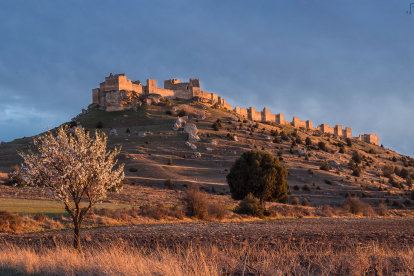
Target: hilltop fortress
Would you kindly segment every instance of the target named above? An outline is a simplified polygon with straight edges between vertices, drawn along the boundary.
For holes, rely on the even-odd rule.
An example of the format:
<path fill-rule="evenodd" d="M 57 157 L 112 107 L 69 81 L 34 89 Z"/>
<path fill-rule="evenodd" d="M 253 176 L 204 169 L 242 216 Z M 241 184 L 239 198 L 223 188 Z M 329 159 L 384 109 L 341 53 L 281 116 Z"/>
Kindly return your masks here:
<path fill-rule="evenodd" d="M 203 102 L 207 102 L 229 110 L 233 110 L 232 106 L 226 103 L 223 98 L 213 93 L 206 92 L 201 90 L 199 79 L 189 79 L 189 82 L 185 82 L 181 83 L 179 79 L 164 80 L 164 88 L 158 88 L 156 80 L 150 79 L 146 79 L 146 85 L 142 85 L 141 81 L 132 81 L 126 78 L 125 74 L 120 74 L 112 75 L 112 73 L 100 84 L 99 87 L 92 90 L 93 104 L 107 111 L 116 111 L 129 109 L 133 109 L 141 104 L 140 98 L 144 97 L 148 99 L 163 97 L 169 99 L 180 99 L 184 100 L 193 99 Z M 252 121 L 273 122 L 283 125 L 291 125 L 296 128 L 301 128 L 307 130 L 311 130 L 333 135 L 341 139 L 352 138 L 352 130 L 349 126 L 343 129 L 341 125 L 337 125 L 329 128 L 328 124 L 323 124 L 313 127 L 311 120 L 302 121 L 297 117 L 293 117 L 292 122 L 285 121 L 284 114 L 271 114 L 271 111 L 264 108 L 261 112 L 257 112 L 253 106 L 247 109 L 235 107 L 234 112 L 247 119 Z M 372 134 L 359 135 L 358 139 L 367 143 L 379 145 L 378 135 Z"/>

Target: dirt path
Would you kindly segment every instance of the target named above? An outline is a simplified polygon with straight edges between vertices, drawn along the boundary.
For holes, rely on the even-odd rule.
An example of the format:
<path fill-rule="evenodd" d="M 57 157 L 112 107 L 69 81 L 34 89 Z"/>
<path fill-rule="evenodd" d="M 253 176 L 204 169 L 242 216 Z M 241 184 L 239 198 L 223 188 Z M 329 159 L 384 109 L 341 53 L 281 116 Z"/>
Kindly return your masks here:
<path fill-rule="evenodd" d="M 163 245 L 184 244 L 197 244 L 212 243 L 224 244 L 228 243 L 243 244 L 250 244 L 254 243 L 276 245 L 283 241 L 289 241 L 293 243 L 305 242 L 309 244 L 332 244 L 336 246 L 357 245 L 362 244 L 366 245 L 387 243 L 392 246 L 414 246 L 414 219 L 399 218 L 320 218 L 318 219 L 292 219 L 236 223 L 221 223 L 217 222 L 203 223 L 186 223 L 160 224 L 120 227 L 108 227 L 89 229 L 84 229 L 82 235 L 84 244 L 95 244 L 120 241 L 131 242 L 137 245 L 154 245 L 159 244 Z M 0 243 L 5 243 L 50 246 L 70 243 L 72 238 L 72 231 L 66 230 L 41 233 L 21 234 L 0 234 Z"/>

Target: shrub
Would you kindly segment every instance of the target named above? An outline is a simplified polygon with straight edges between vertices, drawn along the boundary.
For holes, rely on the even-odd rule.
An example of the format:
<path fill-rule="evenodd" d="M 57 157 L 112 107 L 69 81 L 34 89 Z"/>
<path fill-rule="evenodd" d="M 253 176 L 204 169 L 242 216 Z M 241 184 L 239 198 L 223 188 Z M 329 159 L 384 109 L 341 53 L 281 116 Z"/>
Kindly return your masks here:
<path fill-rule="evenodd" d="M 352 175 L 358 177 L 360 177 L 361 173 L 359 169 L 357 168 L 356 167 L 353 171 Z"/>
<path fill-rule="evenodd" d="M 404 178 L 402 179 L 406 179 L 408 178 L 410 174 L 409 170 L 408 170 L 404 168 L 402 168 L 400 172 L 400 177 Z"/>
<path fill-rule="evenodd" d="M 299 205 L 300 203 L 299 199 L 296 197 L 294 197 L 291 202 L 292 205 Z"/>
<path fill-rule="evenodd" d="M 309 184 L 305 184 L 302 189 L 305 191 L 311 191 L 311 186 Z"/>
<path fill-rule="evenodd" d="M 47 217 L 45 214 L 41 213 L 36 213 L 33 217 L 34 220 L 38 222 L 42 222 L 46 221 Z"/>
<path fill-rule="evenodd" d="M 362 213 L 364 215 L 371 216 L 375 213 L 374 212 L 372 208 L 368 203 L 364 203 L 360 201 L 357 197 L 348 197 L 345 202 L 344 205 L 344 209 L 349 213 L 357 215 Z"/>
<path fill-rule="evenodd" d="M 309 138 L 311 137 L 306 137 L 305 142 L 307 146 L 312 146 L 312 144 L 313 144 L 311 139 Z"/>
<path fill-rule="evenodd" d="M 331 185 L 333 184 L 333 181 L 331 180 L 325 179 L 325 183 Z"/>
<path fill-rule="evenodd" d="M 319 143 L 318 141 L 318 145 L 319 149 L 324 150 L 326 149 L 326 146 L 324 142 L 320 141 Z"/>
<path fill-rule="evenodd" d="M 301 203 L 302 206 L 310 206 L 308 199 L 304 198 Z"/>
<path fill-rule="evenodd" d="M 352 159 L 356 164 L 360 164 L 362 161 L 361 156 L 357 153 L 359 152 L 355 152 L 352 157 Z"/>
<path fill-rule="evenodd" d="M 297 185 L 295 185 L 294 188 L 294 190 L 299 190 L 299 186 Z"/>
<path fill-rule="evenodd" d="M 173 163 L 172 158 L 168 158 L 167 166 L 168 165 L 170 165 L 170 167 Z"/>
<path fill-rule="evenodd" d="M 263 211 L 264 211 L 258 199 L 254 197 L 250 192 L 239 204 L 235 209 L 236 212 L 240 214 L 245 214 L 257 217 L 263 218 L 264 216 Z"/>
<path fill-rule="evenodd" d="M 343 147 L 342 146 L 339 150 L 339 153 L 344 154 L 345 152 Z"/>
<path fill-rule="evenodd" d="M 182 110 L 180 110 L 177 115 L 180 117 L 187 116 L 188 116 L 188 112 L 184 109 Z"/>
<path fill-rule="evenodd" d="M 394 156 L 393 155 L 392 160 L 393 162 L 397 162 L 397 158 Z"/>
<path fill-rule="evenodd" d="M 296 139 L 296 143 L 298 144 L 302 144 L 303 143 L 300 137 L 298 136 Z"/>
<path fill-rule="evenodd" d="M 328 163 L 325 163 L 320 166 L 320 170 L 329 171 L 330 169 Z"/>
<path fill-rule="evenodd" d="M 222 203 L 218 202 L 213 202 L 209 204 L 208 205 L 208 216 L 213 219 L 222 220 L 224 219 L 227 212 L 227 210 L 226 206 Z"/>
<path fill-rule="evenodd" d="M 164 186 L 165 186 L 170 189 L 172 189 L 172 188 L 174 184 L 173 185 L 173 180 L 171 179 L 169 179 L 164 182 Z"/>
<path fill-rule="evenodd" d="M 6 211 L 1 211 L 0 214 L 0 230 L 4 231 L 8 231 L 19 232 L 23 227 L 23 221 L 21 217 L 17 214 Z"/>
<path fill-rule="evenodd" d="M 199 219 L 204 219 L 207 217 L 208 211 L 207 209 L 208 205 L 208 200 L 205 193 L 201 192 L 198 185 L 190 185 L 186 192 L 183 199 L 186 212 L 187 215 Z"/>
<path fill-rule="evenodd" d="M 171 110 L 167 110 L 166 113 L 168 115 L 173 115 L 173 111 Z"/>
<path fill-rule="evenodd" d="M 187 157 L 186 153 L 185 155 L 184 153 L 183 158 L 186 159 Z"/>
<path fill-rule="evenodd" d="M 412 182 L 412 178 L 410 177 L 408 177 L 406 181 L 406 185 L 410 188 L 413 186 Z"/>
<path fill-rule="evenodd" d="M 283 130 L 281 133 L 281 139 L 285 141 L 288 141 L 289 139 L 287 135 Z"/>
<path fill-rule="evenodd" d="M 96 126 L 96 128 L 101 129 L 103 128 L 103 124 L 102 121 L 99 121 Z"/>
<path fill-rule="evenodd" d="M 346 143 L 348 147 L 352 147 L 352 140 L 350 138 L 346 138 Z"/>
<path fill-rule="evenodd" d="M 396 166 L 395 165 L 394 171 L 395 175 L 400 176 L 400 171 L 398 167 Z"/>
<path fill-rule="evenodd" d="M 274 141 L 273 139 L 273 143 L 280 143 L 281 141 L 278 137 L 275 137 Z"/>
<path fill-rule="evenodd" d="M 318 190 L 322 190 L 323 189 L 319 186 L 318 185 L 316 189 Z"/>
<path fill-rule="evenodd" d="M 309 174 L 314 175 L 315 175 L 315 173 L 313 169 L 308 169 Z"/>
<path fill-rule="evenodd" d="M 293 140 L 291 146 L 294 147 L 297 145 L 295 140 Z"/>
<path fill-rule="evenodd" d="M 126 130 L 126 133 L 130 133 L 130 131 L 128 127 Z"/>
<path fill-rule="evenodd" d="M 139 170 L 135 167 L 132 167 L 128 170 L 131 172 L 136 172 Z"/>
<path fill-rule="evenodd" d="M 376 209 L 376 213 L 380 216 L 386 216 L 388 212 L 388 209 L 386 204 L 381 202 Z"/>

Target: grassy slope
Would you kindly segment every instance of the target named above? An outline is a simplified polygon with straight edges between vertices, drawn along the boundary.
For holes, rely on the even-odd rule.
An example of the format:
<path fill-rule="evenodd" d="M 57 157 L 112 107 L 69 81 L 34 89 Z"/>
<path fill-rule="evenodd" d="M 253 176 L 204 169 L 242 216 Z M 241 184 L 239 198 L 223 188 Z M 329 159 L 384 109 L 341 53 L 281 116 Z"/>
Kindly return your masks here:
<path fill-rule="evenodd" d="M 173 107 L 142 106 L 136 111 L 122 111 L 116 112 L 92 111 L 79 119 L 80 124 L 92 131 L 100 120 L 103 124 L 103 131 L 108 134 L 112 128 L 116 128 L 119 136 L 109 136 L 108 149 L 122 144 L 122 150 L 118 161 L 125 163 L 126 173 L 130 185 L 126 185 L 122 194 L 113 196 L 119 202 L 130 204 L 139 204 L 148 203 L 142 195 L 141 186 L 153 186 L 155 194 L 157 188 L 162 188 L 165 193 L 161 193 L 158 200 L 162 202 L 164 195 L 175 197 L 174 192 L 165 192 L 163 184 L 166 179 L 173 179 L 176 189 L 181 190 L 184 183 L 199 183 L 209 189 L 213 187 L 217 193 L 221 192 L 226 194 L 222 199 L 230 202 L 228 187 L 225 180 L 226 171 L 243 151 L 248 150 L 255 146 L 276 155 L 279 147 L 284 150 L 284 163 L 291 175 L 287 178 L 292 192 L 291 197 L 308 198 L 312 204 L 338 204 L 342 202 L 346 193 L 354 193 L 359 194 L 365 191 L 371 193 L 374 197 L 365 199 L 374 203 L 387 197 L 401 201 L 408 197 L 403 191 L 392 187 L 389 183 L 379 184 L 384 179 L 376 176 L 377 171 L 386 163 L 403 167 L 401 160 L 396 163 L 387 160 L 393 156 L 402 157 L 393 152 L 355 140 L 352 148 L 346 147 L 346 154 L 338 154 L 338 149 L 333 143 L 342 142 L 331 138 L 310 136 L 314 143 L 324 141 L 330 149 L 335 150 L 335 154 L 312 150 L 312 156 L 308 162 L 296 153 L 297 148 L 304 149 L 303 145 L 295 146 L 295 154 L 289 154 L 291 141 L 277 144 L 265 139 L 264 135 L 270 135 L 270 129 L 283 129 L 288 133 L 293 131 L 292 126 L 281 126 L 277 127 L 261 124 L 252 136 L 243 133 L 247 128 L 247 124 L 243 124 L 243 131 L 234 128 L 241 123 L 228 123 L 230 117 L 237 117 L 234 113 L 220 109 L 203 108 L 197 104 L 185 106 L 190 113 L 188 122 L 197 124 L 202 140 L 196 144 L 202 157 L 196 160 L 189 157 L 195 152 L 185 145 L 188 134 L 172 131 L 174 116 L 165 115 L 167 110 L 191 102 L 173 102 Z M 0 171 L 6 172 L 10 166 L 20 162 L 16 150 L 28 151 L 31 139 L 16 140 L 0 147 Z M 358 178 L 353 177 L 346 165 L 355 150 L 374 159 L 374 163 Z M 223 128 L 217 132 L 211 128 L 212 123 L 219 118 L 223 121 Z M 198 122 L 193 118 L 192 113 L 202 114 L 207 111 L 209 115 L 206 119 Z M 309 192 L 293 190 L 294 185 L 302 187 L 308 183 L 313 189 Z M 319 166 L 328 160 L 332 170 L 328 172 L 319 170 Z M 238 142 L 229 141 L 225 136 L 229 133 L 236 134 L 239 138 Z M 141 131 L 150 131 L 154 134 L 139 138 L 136 133 Z M 387 188 L 390 193 L 377 191 L 380 185 Z M 299 134 L 304 142 L 308 133 L 300 131 Z M 207 142 L 211 139 L 216 139 L 219 144 L 215 146 Z M 366 153 L 371 147 L 378 153 L 374 155 Z M 138 167 L 138 172 L 128 172 L 131 167 Z M 168 157 L 173 160 L 173 166 L 167 166 Z M 311 167 L 317 173 L 311 176 L 308 172 Z M 214 148 L 212 153 L 205 152 L 206 147 Z M 326 184 L 325 179 L 333 181 L 333 185 Z M 130 135 L 125 132 L 127 128 L 131 131 Z M 166 204 L 176 204 L 167 200 Z M 211 137 L 203 136 L 209 132 Z M 322 190 L 316 190 L 319 185 Z M 185 154 L 188 158 L 182 158 Z"/>

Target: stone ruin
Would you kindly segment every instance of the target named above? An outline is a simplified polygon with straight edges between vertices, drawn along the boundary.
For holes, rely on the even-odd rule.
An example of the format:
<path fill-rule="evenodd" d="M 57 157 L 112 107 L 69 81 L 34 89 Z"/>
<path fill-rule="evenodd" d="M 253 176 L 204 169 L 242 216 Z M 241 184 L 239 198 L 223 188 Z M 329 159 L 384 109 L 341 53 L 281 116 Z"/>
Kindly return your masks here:
<path fill-rule="evenodd" d="M 146 85 L 143 85 L 140 80 L 134 81 L 126 78 L 125 74 L 118 74 L 114 75 L 111 73 L 104 82 L 100 83 L 99 88 L 92 89 L 93 104 L 89 105 L 89 109 L 98 107 L 107 111 L 117 111 L 131 109 L 135 109 L 143 103 L 151 104 L 159 102 L 161 98 L 182 100 L 195 99 L 201 102 L 207 102 L 229 110 L 233 110 L 232 106 L 226 103 L 223 98 L 213 93 L 206 92 L 201 90 L 199 79 L 189 79 L 189 82 L 182 82 L 178 79 L 164 80 L 164 88 L 158 88 L 156 80 L 150 79 L 146 79 Z M 313 131 L 317 133 L 332 135 L 341 139 L 352 138 L 352 130 L 349 126 L 343 129 L 341 125 L 337 125 L 329 128 L 328 124 L 323 124 L 313 127 L 311 120 L 302 121 L 297 117 L 293 117 L 292 122 L 285 121 L 284 114 L 271 114 L 271 111 L 264 108 L 261 112 L 257 112 L 253 106 L 247 109 L 235 107 L 234 112 L 244 118 L 253 121 L 268 122 L 272 122 L 283 125 L 290 125 L 296 128 L 300 128 Z M 358 139 L 364 142 L 379 145 L 378 135 L 372 134 L 359 135 Z M 83 109 L 82 114 L 88 112 Z"/>
<path fill-rule="evenodd" d="M 158 102 L 161 97 L 167 99 L 179 99 L 186 100 L 195 98 L 203 102 L 207 101 L 230 110 L 233 108 L 225 102 L 226 101 L 216 94 L 207 92 L 201 90 L 199 79 L 191 79 L 187 82 L 181 83 L 179 79 L 164 80 L 164 88 L 158 88 L 156 80 L 150 79 L 146 79 L 146 85 L 143 85 L 140 80 L 134 81 L 126 78 L 125 74 L 120 74 L 112 75 L 112 72 L 109 77 L 106 77 L 104 82 L 100 83 L 99 87 L 92 90 L 93 105 L 99 106 L 107 111 L 116 111 L 136 108 L 142 103 L 141 98 L 145 103 Z"/>

